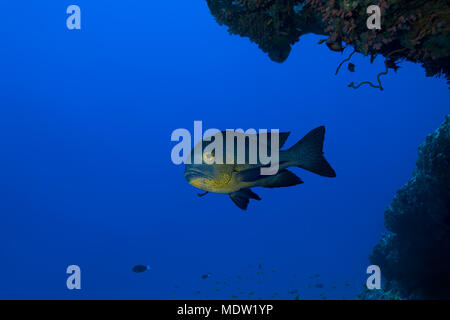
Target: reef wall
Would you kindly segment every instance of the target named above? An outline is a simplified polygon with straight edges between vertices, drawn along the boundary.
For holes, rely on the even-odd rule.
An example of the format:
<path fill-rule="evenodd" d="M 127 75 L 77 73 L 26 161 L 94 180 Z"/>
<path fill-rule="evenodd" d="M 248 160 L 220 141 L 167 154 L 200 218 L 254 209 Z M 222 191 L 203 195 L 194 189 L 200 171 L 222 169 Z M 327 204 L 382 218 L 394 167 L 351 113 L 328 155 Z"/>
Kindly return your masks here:
<path fill-rule="evenodd" d="M 385 226 L 390 232 L 385 234 L 376 246 L 370 256 L 371 263 L 380 266 L 383 277 L 382 290 L 366 290 L 358 297 L 362 299 L 450 299 L 450 115 L 447 115 L 446 120 L 439 129 L 427 137 L 425 142 L 419 147 L 417 167 L 410 181 L 398 191 L 392 202 L 385 211 Z"/>
<path fill-rule="evenodd" d="M 301 0 L 207 0 L 211 12 L 219 24 L 228 26 L 230 33 L 247 37 L 258 45 L 273 61 L 282 62 L 288 58 L 293 44 L 299 41 L 302 35 L 312 33 L 327 36 L 326 43 L 331 50 L 341 51 L 344 44 L 353 47 L 355 51 L 371 57 L 371 62 L 379 54 L 389 59 L 388 67 L 396 69 L 396 61 L 404 59 L 423 65 L 428 76 L 439 76 L 443 73 L 450 82 L 450 8 L 448 0 Z M 368 30 L 367 25 L 367 8 L 371 5 L 377 5 L 381 8 L 382 25 L 381 30 Z"/>

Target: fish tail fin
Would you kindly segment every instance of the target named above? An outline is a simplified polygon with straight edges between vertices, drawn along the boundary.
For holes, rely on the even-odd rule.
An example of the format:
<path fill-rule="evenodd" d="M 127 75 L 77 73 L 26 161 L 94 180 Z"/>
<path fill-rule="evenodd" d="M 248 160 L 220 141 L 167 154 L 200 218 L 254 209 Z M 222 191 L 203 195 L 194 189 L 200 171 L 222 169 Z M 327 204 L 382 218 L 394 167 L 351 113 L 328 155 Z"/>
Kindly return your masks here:
<path fill-rule="evenodd" d="M 322 176 L 329 177 L 335 177 L 336 173 L 324 157 L 323 154 L 323 144 L 325 132 L 325 126 L 321 126 L 311 131 L 293 146 L 288 150 L 290 161 L 295 165 L 302 168 Z"/>

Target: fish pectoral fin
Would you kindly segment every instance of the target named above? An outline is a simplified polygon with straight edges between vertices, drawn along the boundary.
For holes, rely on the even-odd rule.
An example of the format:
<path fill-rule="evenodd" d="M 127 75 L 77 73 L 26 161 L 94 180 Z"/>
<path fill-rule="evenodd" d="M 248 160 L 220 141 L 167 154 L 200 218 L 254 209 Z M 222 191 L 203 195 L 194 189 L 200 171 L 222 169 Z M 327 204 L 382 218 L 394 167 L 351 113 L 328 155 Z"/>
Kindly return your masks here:
<path fill-rule="evenodd" d="M 264 182 L 261 186 L 265 187 L 266 188 L 272 188 L 287 187 L 302 184 L 303 182 L 300 178 L 290 171 L 286 169 L 285 169 L 283 170 L 282 170 L 276 175 L 269 177 L 266 176 L 267 182 Z"/>
<path fill-rule="evenodd" d="M 199 196 L 197 197 L 202 197 L 209 193 L 208 191 L 207 191 L 203 193 L 198 193 L 197 195 Z"/>
<path fill-rule="evenodd" d="M 254 168 L 249 169 L 241 171 L 240 171 L 236 173 L 237 177 L 239 177 L 240 181 L 245 182 L 251 182 L 256 181 L 262 178 L 260 167 L 256 167 Z"/>
<path fill-rule="evenodd" d="M 261 200 L 261 198 L 256 194 L 249 189 L 242 189 L 240 190 L 229 194 L 231 199 L 240 209 L 245 210 L 247 209 L 249 202 L 250 199 Z"/>

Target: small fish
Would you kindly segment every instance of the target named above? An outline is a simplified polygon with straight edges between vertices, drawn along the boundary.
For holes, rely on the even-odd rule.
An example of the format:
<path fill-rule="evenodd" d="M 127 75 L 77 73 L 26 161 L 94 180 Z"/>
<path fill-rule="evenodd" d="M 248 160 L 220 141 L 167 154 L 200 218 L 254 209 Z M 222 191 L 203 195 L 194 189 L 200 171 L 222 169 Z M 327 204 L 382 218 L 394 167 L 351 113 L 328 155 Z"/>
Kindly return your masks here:
<path fill-rule="evenodd" d="M 231 295 L 231 298 L 235 299 L 239 297 L 235 295 Z"/>
<path fill-rule="evenodd" d="M 351 72 L 355 72 L 355 65 L 353 63 L 349 63 L 348 66 L 348 70 Z"/>
<path fill-rule="evenodd" d="M 319 283 L 314 286 L 317 288 L 322 288 L 325 286 L 323 284 Z"/>
<path fill-rule="evenodd" d="M 300 300 L 300 296 L 298 294 L 295 298 L 295 300 Z"/>
<path fill-rule="evenodd" d="M 314 276 L 315 278 L 319 278 L 320 276 L 320 274 L 315 274 Z"/>
<path fill-rule="evenodd" d="M 351 285 L 348 283 L 343 284 L 347 287 L 349 287 Z"/>
<path fill-rule="evenodd" d="M 146 265 L 135 265 L 132 269 L 133 272 L 136 273 L 142 273 L 147 271 L 150 270 L 150 266 Z"/>
<path fill-rule="evenodd" d="M 339 42 L 328 42 L 326 43 L 329 49 L 336 52 L 343 52 L 344 50 L 344 48 L 343 48 L 341 43 Z"/>
<path fill-rule="evenodd" d="M 299 290 L 295 289 L 288 292 L 290 294 L 295 294 L 299 292 L 297 291 Z"/>
<path fill-rule="evenodd" d="M 326 39 L 322 39 L 318 41 L 318 43 L 319 45 L 324 43 L 328 40 Z"/>
<path fill-rule="evenodd" d="M 211 277 L 213 275 L 210 273 L 206 273 L 208 274 L 204 274 L 200 277 L 203 279 L 207 279 Z"/>
<path fill-rule="evenodd" d="M 194 161 L 194 150 L 203 150 L 203 162 L 199 164 L 192 163 L 185 166 L 184 176 L 188 183 L 202 190 L 215 193 L 228 194 L 236 206 L 243 210 L 247 209 L 250 199 L 261 200 L 261 198 L 250 189 L 254 187 L 275 188 L 294 186 L 304 182 L 287 168 L 291 167 L 299 167 L 325 177 L 335 177 L 336 173 L 325 159 L 322 150 L 326 127 L 322 126 L 313 130 L 288 150 L 279 150 L 279 171 L 273 175 L 262 175 L 261 170 L 264 166 L 258 158 L 255 164 L 237 164 L 237 154 L 232 151 L 227 150 L 227 134 L 220 132 L 204 141 L 200 141 L 191 152 L 190 158 Z M 219 159 L 222 164 L 216 164 L 216 150 L 205 151 L 209 144 L 217 140 L 223 140 L 223 151 L 217 154 L 222 154 L 223 159 Z M 233 139 L 237 138 L 242 141 L 255 141 L 259 144 L 260 134 L 248 134 L 235 132 Z M 279 133 L 279 148 L 282 148 L 290 133 Z M 245 147 L 245 159 L 251 158 L 248 143 Z M 267 133 L 266 147 L 270 151 L 271 139 Z M 229 165 L 224 159 L 233 159 Z"/>

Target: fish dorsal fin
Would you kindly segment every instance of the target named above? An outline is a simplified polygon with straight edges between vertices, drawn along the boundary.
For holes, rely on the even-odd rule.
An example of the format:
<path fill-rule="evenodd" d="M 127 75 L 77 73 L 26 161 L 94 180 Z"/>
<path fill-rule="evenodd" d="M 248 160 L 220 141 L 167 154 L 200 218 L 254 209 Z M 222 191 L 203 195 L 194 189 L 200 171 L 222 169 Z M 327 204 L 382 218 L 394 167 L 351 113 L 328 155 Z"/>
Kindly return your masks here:
<path fill-rule="evenodd" d="M 245 210 L 247 209 L 249 202 L 250 199 L 261 200 L 261 198 L 250 189 L 242 189 L 240 190 L 229 194 L 231 199 L 240 209 Z"/>
<path fill-rule="evenodd" d="M 290 132 L 281 132 L 283 133 L 279 133 L 279 148 L 281 149 L 284 145 L 290 134 Z"/>

